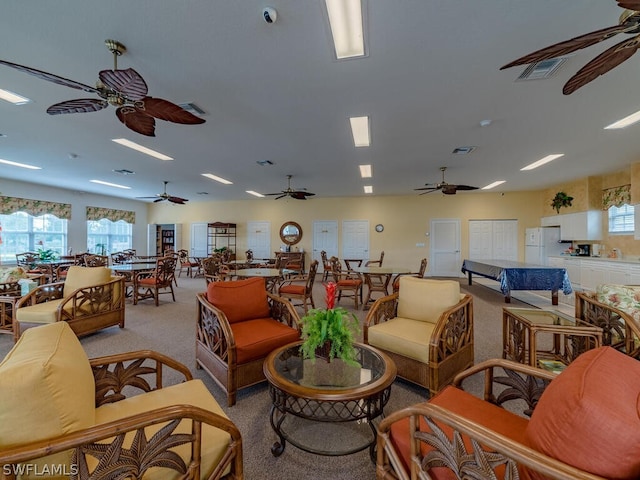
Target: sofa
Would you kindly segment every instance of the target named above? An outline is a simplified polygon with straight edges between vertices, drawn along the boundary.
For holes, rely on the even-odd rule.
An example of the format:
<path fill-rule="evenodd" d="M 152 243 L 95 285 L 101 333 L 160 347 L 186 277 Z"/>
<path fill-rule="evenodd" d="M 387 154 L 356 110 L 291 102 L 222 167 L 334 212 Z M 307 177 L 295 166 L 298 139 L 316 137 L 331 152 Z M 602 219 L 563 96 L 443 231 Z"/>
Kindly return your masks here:
<path fill-rule="evenodd" d="M 125 326 L 124 277 L 112 276 L 111 270 L 106 267 L 93 267 L 71 266 L 64 281 L 41 285 L 24 296 L 17 302 L 14 315 L 14 342 L 18 339 L 24 330 L 31 327 L 62 321 L 67 322 L 79 337 L 117 324 L 121 329 Z"/>
<path fill-rule="evenodd" d="M 197 294 L 196 357 L 197 368 L 203 368 L 227 394 L 228 406 L 233 406 L 236 402 L 238 389 L 265 381 L 263 370 L 263 362 L 270 352 L 281 346 L 300 340 L 299 317 L 291 303 L 285 299 L 267 292 L 264 278 L 251 278 L 246 280 L 219 282 L 212 282 L 207 285 L 207 291 Z"/>
<path fill-rule="evenodd" d="M 451 280 L 439 280 L 402 276 L 399 281 L 399 291 L 387 296 L 377 299 L 369 311 L 365 320 L 363 331 L 364 342 L 383 351 L 392 358 L 396 365 L 399 377 L 428 388 L 431 395 L 435 394 L 444 386 L 451 382 L 456 374 L 473 364 L 474 358 L 473 298 L 468 294 L 461 293 L 459 282 Z"/>
<path fill-rule="evenodd" d="M 125 353 L 89 360 L 75 334 L 67 322 L 57 322 L 26 330 L 0 365 L 0 413 L 0 479 L 10 479 L 15 472 L 20 479 L 55 478 L 110 479 L 114 478 L 165 479 L 191 478 L 196 479 L 243 478 L 241 435 L 200 380 L 194 380 L 185 366 L 157 352 L 147 351 Z M 166 387 L 162 380 L 171 374 L 183 381 Z"/>
<path fill-rule="evenodd" d="M 585 323 L 602 328 L 603 332 L 603 344 L 608 345 L 640 361 L 640 287 L 614 284 L 602 284 L 597 286 L 596 291 L 575 293 L 575 317 Z"/>
<path fill-rule="evenodd" d="M 559 374 L 503 359 L 491 360 L 474 366 L 457 376 L 452 386 L 448 386 L 429 401 L 411 406 L 388 415 L 379 425 L 376 474 L 378 479 L 429 478 L 433 480 L 463 478 L 518 478 L 531 480 L 554 479 L 620 479 L 639 479 L 640 473 L 640 362 L 610 347 L 591 349 L 581 355 Z M 475 376 L 485 380 L 478 390 L 482 396 L 474 396 L 462 387 Z"/>

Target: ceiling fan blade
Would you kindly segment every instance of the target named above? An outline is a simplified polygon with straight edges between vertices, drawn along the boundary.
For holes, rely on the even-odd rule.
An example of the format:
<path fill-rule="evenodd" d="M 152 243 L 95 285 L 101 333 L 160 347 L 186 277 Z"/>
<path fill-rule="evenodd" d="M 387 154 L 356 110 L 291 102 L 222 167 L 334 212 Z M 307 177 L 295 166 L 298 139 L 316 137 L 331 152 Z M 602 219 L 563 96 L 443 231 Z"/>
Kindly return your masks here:
<path fill-rule="evenodd" d="M 92 112 L 101 110 L 107 107 L 109 103 L 104 100 L 94 99 L 76 99 L 62 102 L 52 105 L 45 111 L 51 115 Z"/>
<path fill-rule="evenodd" d="M 565 85 L 563 89 L 563 94 L 568 95 L 619 65 L 631 57 L 638 49 L 640 45 L 640 35 L 626 40 L 606 50 L 588 63 L 575 74 Z"/>
<path fill-rule="evenodd" d="M 160 197 L 162 198 L 158 198 L 152 203 L 156 203 L 161 202 L 167 200 L 167 198 L 166 198 Z"/>
<path fill-rule="evenodd" d="M 155 119 L 147 114 L 138 111 L 134 108 L 129 106 L 121 107 L 116 110 L 116 116 L 123 124 L 134 131 L 143 135 L 154 137 L 155 135 Z"/>
<path fill-rule="evenodd" d="M 205 123 L 205 120 L 189 112 L 178 105 L 164 99 L 149 97 L 142 98 L 141 106 L 135 105 L 138 110 L 156 118 L 163 120 L 181 124 L 200 124 Z"/>
<path fill-rule="evenodd" d="M 0 60 L 0 64 L 16 69 L 23 72 L 37 77 L 41 79 L 72 88 L 92 93 L 99 93 L 98 89 L 75 81 L 71 80 L 46 72 L 14 63 L 2 60 Z"/>
<path fill-rule="evenodd" d="M 622 8 L 623 8 L 636 11 L 640 11 L 640 0 L 619 0 L 618 2 L 618 6 Z"/>
<path fill-rule="evenodd" d="M 282 194 L 286 195 L 288 193 L 286 192 L 282 191 L 284 192 L 271 193 L 267 193 L 263 195 L 267 196 L 284 195 Z"/>
<path fill-rule="evenodd" d="M 295 192 L 290 192 L 289 195 L 291 198 L 301 200 L 306 200 L 306 197 L 305 192 L 293 191 Z"/>
<path fill-rule="evenodd" d="M 141 199 L 154 199 L 158 198 L 158 195 L 154 195 L 156 196 L 140 196 L 134 198 Z"/>
<path fill-rule="evenodd" d="M 507 64 L 500 68 L 502 70 L 515 66 L 528 64 L 545 60 L 568 54 L 595 44 L 608 39 L 615 35 L 631 28 L 629 24 L 622 24 L 609 27 L 585 34 L 560 43 L 555 44 L 524 56 Z"/>
<path fill-rule="evenodd" d="M 281 194 L 281 195 L 275 198 L 275 200 L 277 200 L 283 198 L 287 196 L 286 192 L 285 194 Z"/>
<path fill-rule="evenodd" d="M 467 185 L 456 185 L 454 186 L 456 190 L 466 190 L 464 191 L 475 190 L 479 188 L 480 187 L 476 187 Z"/>
<path fill-rule="evenodd" d="M 183 204 L 189 200 L 179 197 L 173 196 L 169 196 L 168 199 L 170 202 L 178 204 Z"/>
<path fill-rule="evenodd" d="M 148 91 L 147 83 L 143 79 L 133 68 L 122 70 L 103 70 L 99 72 L 99 79 L 105 86 L 122 94 L 131 100 L 142 100 L 146 95 Z"/>

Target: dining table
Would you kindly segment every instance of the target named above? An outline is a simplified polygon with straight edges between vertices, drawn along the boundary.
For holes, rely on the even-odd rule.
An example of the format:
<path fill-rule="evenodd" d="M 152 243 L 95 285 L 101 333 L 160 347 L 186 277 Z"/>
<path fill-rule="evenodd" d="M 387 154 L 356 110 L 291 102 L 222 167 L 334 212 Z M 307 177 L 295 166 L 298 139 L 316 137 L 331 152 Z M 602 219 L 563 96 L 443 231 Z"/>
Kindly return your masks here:
<path fill-rule="evenodd" d="M 145 263 L 131 263 L 111 264 L 109 267 L 114 273 L 125 278 L 125 296 L 128 297 L 132 296 L 134 285 L 134 279 L 137 273 L 151 271 L 156 268 L 156 262 L 147 262 Z"/>
<path fill-rule="evenodd" d="M 366 299 L 363 303 L 363 309 L 367 308 L 369 302 L 374 301 L 371 294 L 375 291 L 382 293 L 384 296 L 389 295 L 388 287 L 391 282 L 393 276 L 397 276 L 412 273 L 411 269 L 406 267 L 398 267 L 365 266 L 361 267 L 354 267 L 350 270 L 364 276 L 364 282 L 368 287 L 369 291 L 368 291 Z M 380 282 L 374 282 L 371 277 L 380 277 Z"/>
<path fill-rule="evenodd" d="M 279 280 L 284 278 L 286 276 L 297 272 L 293 270 L 270 268 L 247 268 L 243 269 L 238 269 L 230 272 L 229 275 L 240 279 L 259 277 L 265 279 L 266 288 L 269 292 L 273 292 Z"/>

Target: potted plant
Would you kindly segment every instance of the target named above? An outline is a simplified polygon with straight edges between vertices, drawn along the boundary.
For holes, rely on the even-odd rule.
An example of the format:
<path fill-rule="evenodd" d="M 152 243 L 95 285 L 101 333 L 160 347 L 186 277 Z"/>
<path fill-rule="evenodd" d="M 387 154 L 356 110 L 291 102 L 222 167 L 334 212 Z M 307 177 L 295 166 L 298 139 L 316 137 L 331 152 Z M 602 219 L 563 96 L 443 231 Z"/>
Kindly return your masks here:
<path fill-rule="evenodd" d="M 552 200 L 551 206 L 555 209 L 558 214 L 561 207 L 567 207 L 572 206 L 573 197 L 568 195 L 564 192 L 561 191 L 556 193 L 555 197 Z"/>
<path fill-rule="evenodd" d="M 302 327 L 301 332 L 302 344 L 300 348 L 303 358 L 314 360 L 318 357 L 324 358 L 328 362 L 335 358 L 341 360 L 350 365 L 359 366 L 356 360 L 355 335 L 360 329 L 359 323 L 355 315 L 340 307 L 335 308 L 336 283 L 330 282 L 325 285 L 326 295 L 326 309 L 312 309 L 301 320 Z"/>

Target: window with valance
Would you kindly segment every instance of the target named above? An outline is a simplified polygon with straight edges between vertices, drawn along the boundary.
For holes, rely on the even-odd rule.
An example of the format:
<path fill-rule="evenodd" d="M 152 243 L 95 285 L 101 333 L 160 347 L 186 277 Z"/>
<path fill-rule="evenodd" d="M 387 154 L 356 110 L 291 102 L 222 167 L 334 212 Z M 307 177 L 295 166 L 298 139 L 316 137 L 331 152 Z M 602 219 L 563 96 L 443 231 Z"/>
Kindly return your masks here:
<path fill-rule="evenodd" d="M 9 215 L 18 212 L 24 212 L 34 216 L 39 216 L 45 214 L 55 215 L 59 219 L 71 220 L 71 204 L 60 203 L 47 201 L 20 198 L 14 197 L 0 196 L 0 214 Z"/>
<path fill-rule="evenodd" d="M 100 207 L 86 206 L 86 216 L 87 220 L 91 220 L 98 221 L 106 218 L 112 222 L 117 222 L 121 220 L 131 224 L 135 223 L 135 211 L 127 211 Z"/>
<path fill-rule="evenodd" d="M 602 205 L 602 210 L 607 210 L 613 206 L 617 207 L 621 207 L 626 204 L 631 204 L 631 186 L 629 183 L 628 185 L 624 185 L 606 189 L 603 190 Z"/>

